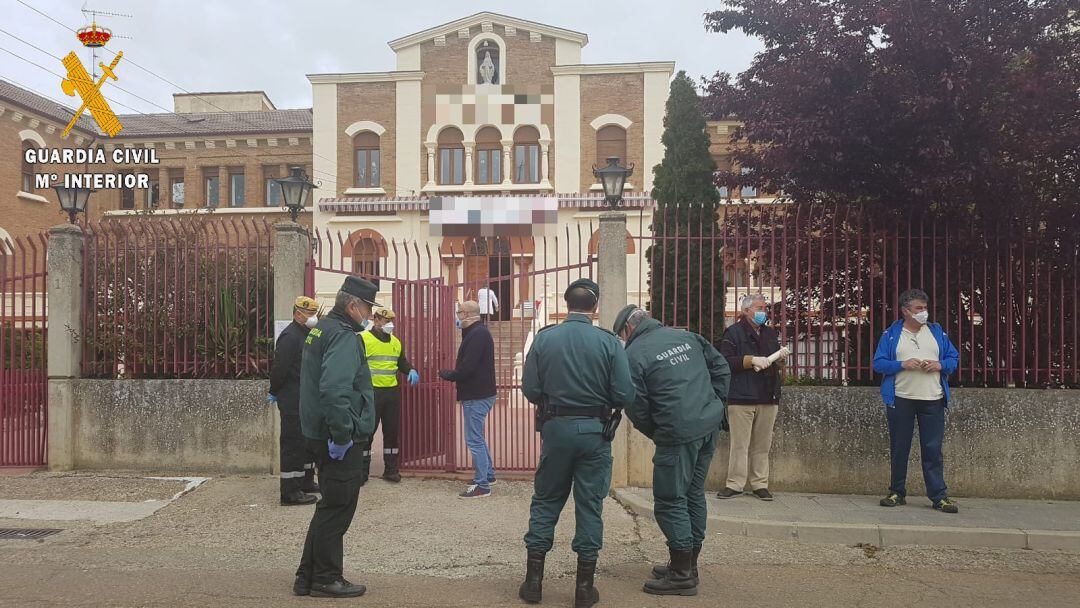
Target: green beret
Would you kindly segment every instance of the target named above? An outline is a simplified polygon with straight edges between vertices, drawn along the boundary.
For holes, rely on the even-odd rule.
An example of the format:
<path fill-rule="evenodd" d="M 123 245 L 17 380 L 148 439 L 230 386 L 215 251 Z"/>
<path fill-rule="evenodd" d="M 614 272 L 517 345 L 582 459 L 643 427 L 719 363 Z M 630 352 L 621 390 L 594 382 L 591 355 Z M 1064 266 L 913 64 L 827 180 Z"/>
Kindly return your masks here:
<path fill-rule="evenodd" d="M 629 318 L 638 308 L 638 306 L 631 304 L 620 310 L 616 316 L 613 326 L 612 331 L 617 335 L 624 330 Z"/>

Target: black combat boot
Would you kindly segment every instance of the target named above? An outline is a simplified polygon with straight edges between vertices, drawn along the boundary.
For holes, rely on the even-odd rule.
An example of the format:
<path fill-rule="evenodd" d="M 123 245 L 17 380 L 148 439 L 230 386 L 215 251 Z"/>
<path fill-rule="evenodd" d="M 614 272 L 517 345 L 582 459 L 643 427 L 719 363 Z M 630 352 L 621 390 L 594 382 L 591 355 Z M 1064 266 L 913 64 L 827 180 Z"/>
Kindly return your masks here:
<path fill-rule="evenodd" d="M 390 482 L 396 483 L 401 481 L 401 476 L 398 469 L 398 454 L 384 454 L 384 472 L 382 476 L 383 479 Z"/>
<path fill-rule="evenodd" d="M 699 584 L 698 559 L 701 550 L 701 546 L 694 548 L 692 554 L 692 574 L 695 584 Z M 669 563 L 656 565 L 654 566 L 651 574 L 654 579 L 663 579 L 667 574 L 670 567 L 670 561 Z"/>
<path fill-rule="evenodd" d="M 527 567 L 526 578 L 519 588 L 519 597 L 529 603 L 539 603 L 542 599 L 542 582 L 544 573 L 545 553 L 539 552 L 528 552 L 527 559 Z"/>
<path fill-rule="evenodd" d="M 594 586 L 594 578 L 596 565 L 596 561 L 587 561 L 579 558 L 577 563 L 574 608 L 589 608 L 599 602 L 599 592 Z"/>
<path fill-rule="evenodd" d="M 670 560 L 667 574 L 663 579 L 646 581 L 643 590 L 647 593 L 657 595 L 675 595 L 692 596 L 697 594 L 697 581 L 693 575 L 693 552 L 685 550 L 670 550 Z"/>

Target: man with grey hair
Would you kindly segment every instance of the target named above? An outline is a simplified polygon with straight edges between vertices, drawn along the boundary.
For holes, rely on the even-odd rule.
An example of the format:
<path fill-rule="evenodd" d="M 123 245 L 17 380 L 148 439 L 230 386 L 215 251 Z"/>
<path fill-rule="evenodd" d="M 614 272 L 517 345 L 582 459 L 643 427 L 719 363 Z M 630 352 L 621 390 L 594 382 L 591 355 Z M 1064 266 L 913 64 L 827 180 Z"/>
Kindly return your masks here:
<path fill-rule="evenodd" d="M 763 294 L 753 294 L 742 297 L 740 320 L 725 330 L 720 351 L 727 361 L 732 373 L 727 402 L 727 411 L 730 434 L 728 473 L 725 487 L 718 492 L 718 498 L 732 498 L 743 493 L 748 480 L 753 494 L 761 500 L 770 501 L 773 497 L 768 488 L 769 456 L 781 390 L 782 379 L 779 372 L 790 353 L 788 349 L 780 346 L 778 332 L 768 325 L 767 301 Z"/>
<path fill-rule="evenodd" d="M 458 304 L 456 325 L 462 332 L 455 368 L 451 370 L 441 370 L 437 373 L 442 379 L 455 383 L 457 396 L 462 405 L 466 443 L 474 464 L 474 481 L 459 496 L 463 498 L 480 498 L 490 496 L 492 484 L 496 482 L 493 460 L 484 435 L 486 420 L 496 401 L 496 383 L 494 342 L 486 324 L 481 322 L 480 307 L 476 301 L 466 301 Z"/>
<path fill-rule="evenodd" d="M 888 495 L 880 501 L 881 506 L 890 507 L 906 504 L 906 480 L 908 460 L 916 421 L 918 422 L 923 474 L 928 497 L 934 509 L 947 513 L 958 513 L 958 505 L 949 498 L 943 472 L 942 448 L 945 426 L 945 413 L 949 399 L 948 376 L 958 369 L 959 353 L 939 324 L 929 322 L 928 295 L 920 289 L 909 289 L 900 296 L 901 319 L 893 323 L 881 336 L 873 361 L 873 371 L 883 375 L 880 391 L 886 408 L 886 418 L 890 436 L 891 478 Z"/>
<path fill-rule="evenodd" d="M 366 592 L 365 586 L 351 583 L 343 577 L 343 537 L 349 528 L 357 506 L 360 487 L 365 484 L 370 456 L 370 440 L 375 428 L 375 410 L 373 386 L 362 340 L 357 334 L 371 314 L 377 289 L 374 283 L 349 275 L 337 295 L 334 308 L 310 330 L 306 339 L 301 363 L 300 402 L 301 429 L 306 439 L 308 451 L 315 459 L 322 491 L 307 533 L 302 557 L 293 586 L 293 594 L 336 598 L 361 596 Z"/>

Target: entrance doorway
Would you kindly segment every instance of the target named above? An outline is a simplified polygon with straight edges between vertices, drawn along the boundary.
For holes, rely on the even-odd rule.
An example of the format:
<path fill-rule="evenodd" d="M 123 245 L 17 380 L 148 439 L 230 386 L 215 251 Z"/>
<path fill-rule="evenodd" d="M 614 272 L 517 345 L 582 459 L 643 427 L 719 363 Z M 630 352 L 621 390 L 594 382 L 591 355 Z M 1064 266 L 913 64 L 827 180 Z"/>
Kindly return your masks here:
<path fill-rule="evenodd" d="M 479 290 L 486 287 L 494 290 L 499 306 L 498 313 L 492 316 L 493 320 L 510 320 L 515 303 L 513 297 L 512 267 L 509 242 L 504 238 L 494 237 L 472 239 L 467 246 L 464 265 L 465 293 L 467 299 L 477 299 Z"/>

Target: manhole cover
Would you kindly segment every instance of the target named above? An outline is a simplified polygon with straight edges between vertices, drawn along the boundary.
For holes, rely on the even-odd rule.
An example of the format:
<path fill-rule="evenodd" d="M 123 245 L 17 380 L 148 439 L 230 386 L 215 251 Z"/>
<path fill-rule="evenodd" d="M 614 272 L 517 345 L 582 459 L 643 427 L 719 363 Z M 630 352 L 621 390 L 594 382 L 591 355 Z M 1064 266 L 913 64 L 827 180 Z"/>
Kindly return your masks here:
<path fill-rule="evenodd" d="M 0 528 L 0 539 L 23 539 L 27 540 L 38 539 L 53 535 L 62 531 L 61 529 L 8 529 Z"/>

